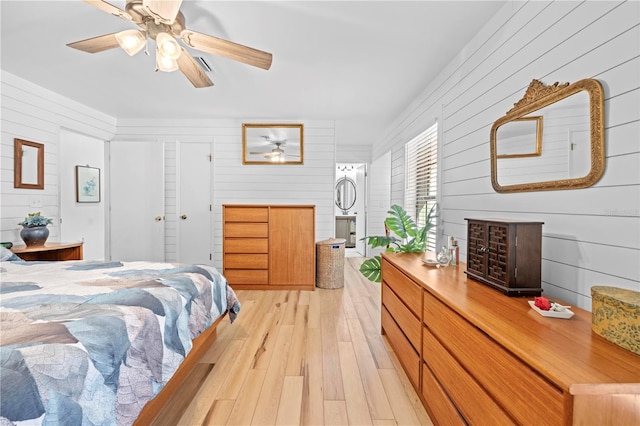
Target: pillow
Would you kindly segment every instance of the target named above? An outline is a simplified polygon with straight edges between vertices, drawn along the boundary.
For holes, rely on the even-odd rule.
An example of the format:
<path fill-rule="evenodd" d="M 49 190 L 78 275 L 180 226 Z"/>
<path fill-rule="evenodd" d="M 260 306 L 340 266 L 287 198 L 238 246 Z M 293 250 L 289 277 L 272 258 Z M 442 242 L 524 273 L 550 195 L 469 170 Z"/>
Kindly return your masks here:
<path fill-rule="evenodd" d="M 15 254 L 10 250 L 2 246 L 0 246 L 0 261 L 18 261 L 23 260 Z"/>

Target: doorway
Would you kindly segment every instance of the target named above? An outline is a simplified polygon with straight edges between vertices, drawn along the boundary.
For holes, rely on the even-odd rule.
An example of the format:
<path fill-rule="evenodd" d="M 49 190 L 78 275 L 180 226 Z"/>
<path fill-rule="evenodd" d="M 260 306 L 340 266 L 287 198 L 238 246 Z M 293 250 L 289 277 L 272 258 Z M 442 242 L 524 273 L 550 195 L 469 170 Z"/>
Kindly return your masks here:
<path fill-rule="evenodd" d="M 345 250 L 345 256 L 365 256 L 366 244 L 361 240 L 366 234 L 366 221 L 367 167 L 365 163 L 336 163 L 334 194 L 335 228 L 336 238 L 342 238 L 346 239 Z"/>
<path fill-rule="evenodd" d="M 105 166 L 105 141 L 65 129 L 60 129 L 59 181 L 60 189 L 60 218 L 59 241 L 83 241 L 83 258 L 87 260 L 105 260 L 105 211 L 104 192 Z M 99 169 L 101 173 L 100 177 L 101 189 L 99 202 L 79 203 L 76 197 L 76 169 L 78 165 L 93 167 Z M 32 203 L 29 207 L 42 207 L 41 197 L 32 197 Z"/>

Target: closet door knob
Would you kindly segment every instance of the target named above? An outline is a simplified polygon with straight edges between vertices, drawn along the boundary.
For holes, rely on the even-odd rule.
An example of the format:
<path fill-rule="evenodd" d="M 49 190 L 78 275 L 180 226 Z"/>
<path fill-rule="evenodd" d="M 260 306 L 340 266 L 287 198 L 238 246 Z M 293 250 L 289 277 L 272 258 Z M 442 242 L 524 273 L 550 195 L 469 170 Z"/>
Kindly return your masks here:
<path fill-rule="evenodd" d="M 155 219 L 156 222 L 162 221 L 163 217 L 161 216 L 156 216 Z"/>
<path fill-rule="evenodd" d="M 184 220 L 188 219 L 187 218 L 187 216 L 188 215 L 185 214 L 181 215 L 181 219 Z"/>

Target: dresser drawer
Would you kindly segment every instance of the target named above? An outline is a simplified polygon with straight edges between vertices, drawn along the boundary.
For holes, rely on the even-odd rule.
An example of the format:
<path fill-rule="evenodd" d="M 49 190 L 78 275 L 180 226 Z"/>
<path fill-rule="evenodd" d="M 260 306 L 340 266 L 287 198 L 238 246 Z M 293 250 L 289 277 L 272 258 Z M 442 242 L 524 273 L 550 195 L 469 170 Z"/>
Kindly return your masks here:
<path fill-rule="evenodd" d="M 229 253 L 268 253 L 268 239 L 248 238 L 225 238 L 224 244 L 225 256 Z"/>
<path fill-rule="evenodd" d="M 467 423 L 481 425 L 508 425 L 515 423 L 502 409 L 484 390 L 480 385 L 439 342 L 426 327 L 423 331 L 423 358 L 443 388 L 447 389 L 448 395 L 462 414 Z M 544 413 L 547 417 L 553 417 L 551 410 Z M 536 424 L 535 422 L 527 421 L 526 424 Z M 474 355 L 477 351 L 469 355 Z"/>
<path fill-rule="evenodd" d="M 382 302 L 397 324 L 402 332 L 403 332 L 417 351 L 419 351 L 421 344 L 421 326 L 419 318 L 415 317 L 412 313 L 389 288 L 384 281 L 382 284 Z"/>
<path fill-rule="evenodd" d="M 406 338 L 384 306 L 381 309 L 381 321 L 382 327 L 392 347 L 394 352 L 398 358 L 414 387 L 417 389 L 419 388 L 419 356 Z"/>
<path fill-rule="evenodd" d="M 543 424 L 562 423 L 562 416 L 549 416 L 549 413 L 563 413 L 563 394 L 561 390 L 546 380 L 499 344 L 473 325 L 448 308 L 426 291 L 424 297 L 424 321 L 432 333 L 440 339 L 450 352 L 455 354 L 458 360 L 471 375 L 501 404 L 508 409 L 509 413 L 520 423 Z"/>
<path fill-rule="evenodd" d="M 268 269 L 268 254 L 241 253 L 233 254 L 226 254 L 224 258 L 224 267 L 232 269 Z"/>
<path fill-rule="evenodd" d="M 382 276 L 383 280 L 395 293 L 402 302 L 418 317 L 420 317 L 422 309 L 422 288 L 417 284 L 384 259 L 382 260 Z"/>
<path fill-rule="evenodd" d="M 239 284 L 266 285 L 269 283 L 268 278 L 268 270 L 263 270 L 235 269 L 228 269 L 224 268 L 224 275 L 230 285 Z"/>
<path fill-rule="evenodd" d="M 225 207 L 224 212 L 224 222 L 268 222 L 269 215 L 269 211 L 268 207 L 232 207 Z"/>
<path fill-rule="evenodd" d="M 264 238 L 268 237 L 268 223 L 252 223 L 234 222 L 232 223 L 225 223 L 224 228 L 224 237 L 243 237 Z"/>
<path fill-rule="evenodd" d="M 422 368 L 422 395 L 428 409 L 430 415 L 433 419 L 437 419 L 440 424 L 465 426 L 465 422 L 458 412 L 455 406 L 439 383 L 437 381 L 433 374 L 427 365 L 423 363 Z"/>

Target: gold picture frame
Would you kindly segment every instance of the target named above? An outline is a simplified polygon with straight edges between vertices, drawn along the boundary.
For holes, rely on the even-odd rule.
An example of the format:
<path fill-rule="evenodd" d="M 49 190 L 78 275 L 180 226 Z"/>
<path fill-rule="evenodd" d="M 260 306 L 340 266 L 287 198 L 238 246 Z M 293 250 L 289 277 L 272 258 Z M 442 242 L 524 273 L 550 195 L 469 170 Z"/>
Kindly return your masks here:
<path fill-rule="evenodd" d="M 246 165 L 254 164 L 271 165 L 302 165 L 304 162 L 304 145 L 303 124 L 254 124 L 244 123 L 242 126 L 242 146 L 243 156 L 242 163 Z"/>

